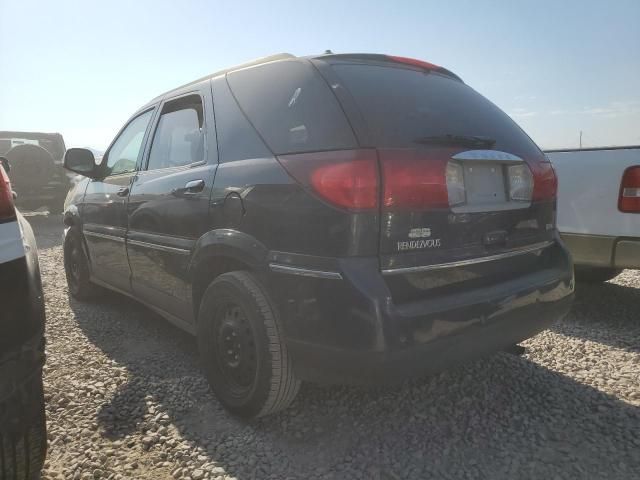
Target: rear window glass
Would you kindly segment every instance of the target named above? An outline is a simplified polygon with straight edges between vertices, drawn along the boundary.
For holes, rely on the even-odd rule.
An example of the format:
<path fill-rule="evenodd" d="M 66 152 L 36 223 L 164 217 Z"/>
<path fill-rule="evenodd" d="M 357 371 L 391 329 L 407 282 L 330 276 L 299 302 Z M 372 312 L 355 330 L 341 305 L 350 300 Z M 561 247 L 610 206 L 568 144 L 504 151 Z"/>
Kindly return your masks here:
<path fill-rule="evenodd" d="M 451 134 L 489 137 L 496 140 L 494 147 L 523 155 L 536 154 L 538 150 L 533 143 L 508 116 L 492 103 L 463 83 L 436 73 L 427 73 L 403 68 L 356 64 L 342 64 L 333 67 L 344 85 L 354 98 L 363 115 L 374 145 L 380 147 L 407 147 L 416 145 L 415 140 L 422 137 Z"/>
<path fill-rule="evenodd" d="M 350 126 L 330 88 L 311 64 L 301 61 L 286 61 L 267 64 L 231 73 L 227 77 L 230 86 L 241 108 L 274 153 L 281 154 L 326 150 L 356 148 L 356 141 Z"/>

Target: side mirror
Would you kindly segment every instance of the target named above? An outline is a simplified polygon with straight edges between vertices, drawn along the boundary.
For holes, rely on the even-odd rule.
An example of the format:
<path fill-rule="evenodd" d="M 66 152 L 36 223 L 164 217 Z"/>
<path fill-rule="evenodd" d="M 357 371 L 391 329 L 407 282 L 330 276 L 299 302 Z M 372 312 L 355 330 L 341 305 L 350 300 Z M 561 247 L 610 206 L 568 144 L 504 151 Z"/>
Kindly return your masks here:
<path fill-rule="evenodd" d="M 6 173 L 9 173 L 11 168 L 9 162 L 7 158 L 3 156 L 0 156 L 0 163 L 4 169 Z"/>
<path fill-rule="evenodd" d="M 64 158 L 64 166 L 66 169 L 78 174 L 94 179 L 97 172 L 97 168 L 93 152 L 84 148 L 71 148 L 66 151 Z"/>

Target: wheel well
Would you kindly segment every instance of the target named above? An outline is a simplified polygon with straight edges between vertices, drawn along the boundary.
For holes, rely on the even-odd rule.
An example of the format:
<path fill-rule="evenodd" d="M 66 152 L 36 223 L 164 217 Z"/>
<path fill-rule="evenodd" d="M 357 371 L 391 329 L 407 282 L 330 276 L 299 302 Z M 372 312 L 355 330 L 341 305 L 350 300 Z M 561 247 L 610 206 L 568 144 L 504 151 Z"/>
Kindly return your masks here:
<path fill-rule="evenodd" d="M 221 256 L 215 256 L 207 259 L 206 261 L 199 263 L 194 273 L 192 294 L 194 313 L 196 319 L 203 294 L 211 282 L 220 275 L 228 272 L 241 270 L 248 271 L 254 270 L 249 264 L 231 257 Z"/>

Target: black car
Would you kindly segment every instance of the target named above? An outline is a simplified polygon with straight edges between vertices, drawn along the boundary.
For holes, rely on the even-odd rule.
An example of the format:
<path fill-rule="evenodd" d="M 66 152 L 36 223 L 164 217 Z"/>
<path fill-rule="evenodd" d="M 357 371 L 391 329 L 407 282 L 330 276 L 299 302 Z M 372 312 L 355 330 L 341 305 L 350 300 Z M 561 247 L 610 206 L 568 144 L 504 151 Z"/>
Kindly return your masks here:
<path fill-rule="evenodd" d="M 15 131 L 0 131 L 0 154 L 8 159 L 12 167 L 10 176 L 14 191 L 18 194 L 17 201 L 19 208 L 32 210 L 46 206 L 51 213 L 61 213 L 66 195 L 73 183 L 73 176 L 63 168 L 63 158 L 65 151 L 64 139 L 60 133 L 27 132 Z"/>
<path fill-rule="evenodd" d="M 88 150 L 72 149 L 66 153 L 65 167 L 87 176 L 69 195 L 65 213 L 65 264 L 70 292 L 80 300 L 94 294 L 98 285 L 132 296 L 197 337 L 206 374 L 221 403 L 243 417 L 264 415 L 286 407 L 294 399 L 301 381 L 372 383 L 434 372 L 461 361 L 507 348 L 537 333 L 567 313 L 573 296 L 573 264 L 555 228 L 556 176 L 543 153 L 508 116 L 444 68 L 412 59 L 370 54 L 328 55 L 300 58 L 283 54 L 215 73 L 157 97 L 134 114 L 114 140 L 98 167 Z"/>
<path fill-rule="evenodd" d="M 44 358 L 44 335 L 45 315 L 36 244 L 31 227 L 14 207 L 12 190 L 4 167 L 0 166 L 0 475 L 0 479 L 23 480 L 39 478 L 44 462 L 47 444 L 42 373 Z"/>

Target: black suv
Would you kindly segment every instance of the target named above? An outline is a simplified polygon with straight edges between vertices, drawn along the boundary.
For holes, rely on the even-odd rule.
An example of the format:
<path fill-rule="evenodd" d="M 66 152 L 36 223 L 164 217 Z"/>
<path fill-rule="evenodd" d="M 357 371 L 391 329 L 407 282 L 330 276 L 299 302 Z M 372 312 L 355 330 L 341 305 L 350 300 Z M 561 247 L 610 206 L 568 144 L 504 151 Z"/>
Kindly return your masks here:
<path fill-rule="evenodd" d="M 413 59 L 371 54 L 332 54 L 302 58 L 283 54 L 215 73 L 157 97 L 134 114 L 115 139 L 97 167 L 90 151 L 71 148 L 65 156 L 66 168 L 87 176 L 68 197 L 65 214 L 65 264 L 70 292 L 79 299 L 90 297 L 100 285 L 132 296 L 197 337 L 206 374 L 221 403 L 243 417 L 264 415 L 286 407 L 294 399 L 301 381 L 369 383 L 438 371 L 460 361 L 503 349 L 535 334 L 567 313 L 573 296 L 573 264 L 555 229 L 556 177 L 543 153 L 508 116 L 444 68 Z"/>

